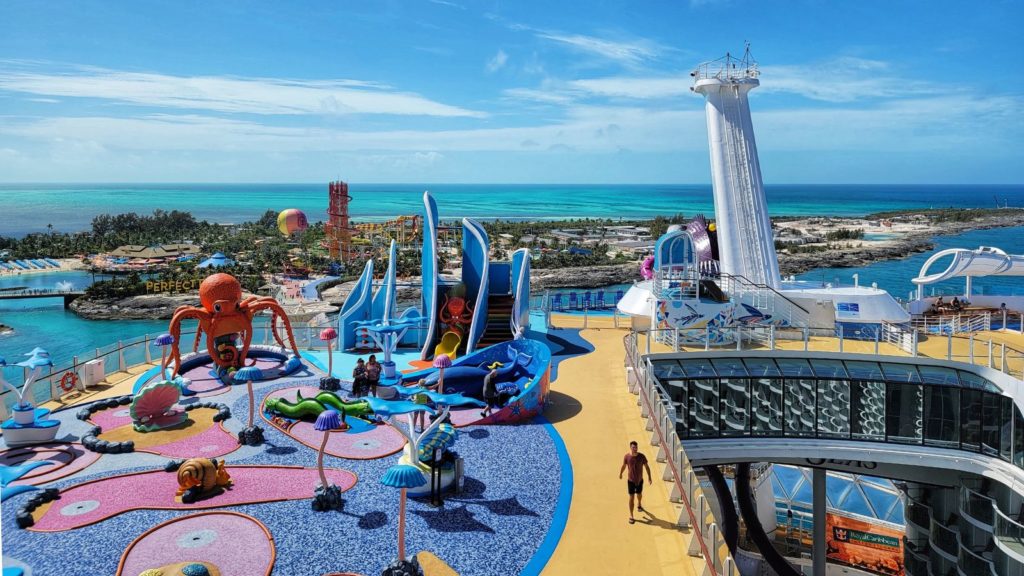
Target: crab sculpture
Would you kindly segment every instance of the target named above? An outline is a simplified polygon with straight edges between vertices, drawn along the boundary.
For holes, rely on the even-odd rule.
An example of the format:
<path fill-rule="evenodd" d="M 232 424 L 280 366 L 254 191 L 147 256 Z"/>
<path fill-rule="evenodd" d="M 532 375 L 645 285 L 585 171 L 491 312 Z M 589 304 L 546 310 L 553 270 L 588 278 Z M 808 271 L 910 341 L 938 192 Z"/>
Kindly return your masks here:
<path fill-rule="evenodd" d="M 471 324 L 473 311 L 464 298 L 456 296 L 446 296 L 446 300 L 440 311 L 439 316 L 440 321 L 451 328 L 463 333 L 462 327 Z"/>
<path fill-rule="evenodd" d="M 181 365 L 181 357 L 179 347 L 182 320 L 197 319 L 199 324 L 192 352 L 197 351 L 201 335 L 206 334 L 207 351 L 214 363 L 223 370 L 243 367 L 253 336 L 252 318 L 262 310 L 270 310 L 272 314 L 271 323 L 274 339 L 283 348 L 287 347 L 278 331 L 277 318 L 282 320 L 292 349 L 296 356 L 300 355 L 287 315 L 276 300 L 270 297 L 249 296 L 243 300 L 241 285 L 235 277 L 224 273 L 217 273 L 206 278 L 201 284 L 199 290 L 201 307 L 181 306 L 175 312 L 171 321 L 169 333 L 174 337 L 174 344 L 168 360 L 174 363 L 173 376 L 177 375 Z"/>

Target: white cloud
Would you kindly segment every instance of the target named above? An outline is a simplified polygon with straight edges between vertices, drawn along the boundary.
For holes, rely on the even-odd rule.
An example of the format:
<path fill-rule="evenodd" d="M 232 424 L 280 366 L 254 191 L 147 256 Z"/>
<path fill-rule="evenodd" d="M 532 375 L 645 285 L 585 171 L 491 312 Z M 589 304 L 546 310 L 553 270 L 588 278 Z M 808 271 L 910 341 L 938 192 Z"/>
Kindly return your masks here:
<path fill-rule="evenodd" d="M 890 64 L 882 61 L 850 57 L 840 57 L 809 64 L 795 65 L 761 66 L 763 92 L 781 92 L 797 94 L 816 100 L 841 103 L 870 98 L 892 98 L 940 94 L 949 91 L 949 86 L 942 87 L 931 82 L 900 77 L 892 73 Z"/>
<path fill-rule="evenodd" d="M 412 93 L 399 92 L 380 84 L 355 80 L 327 80 L 323 81 L 215 76 L 175 76 L 162 74 L 125 72 L 104 69 L 78 68 L 66 73 L 40 73 L 11 71 L 0 68 L 0 90 L 46 96 L 81 97 L 97 98 L 147 106 L 267 115 L 383 114 L 452 117 L 485 117 L 484 113 L 437 102 Z"/>
<path fill-rule="evenodd" d="M 646 40 L 639 40 L 631 42 L 615 41 L 579 34 L 566 34 L 548 31 L 535 31 L 536 36 L 564 44 L 581 51 L 598 55 L 613 60 L 628 64 L 639 64 L 644 61 L 651 60 L 657 56 L 658 50 L 655 44 Z"/>
<path fill-rule="evenodd" d="M 431 3 L 444 6 L 455 8 L 462 10 L 467 9 L 463 5 L 453 2 L 446 0 L 427 0 Z"/>
<path fill-rule="evenodd" d="M 508 55 L 503 49 L 499 49 L 497 53 L 486 64 L 486 69 L 488 73 L 493 73 L 499 70 L 505 66 L 508 60 Z"/>

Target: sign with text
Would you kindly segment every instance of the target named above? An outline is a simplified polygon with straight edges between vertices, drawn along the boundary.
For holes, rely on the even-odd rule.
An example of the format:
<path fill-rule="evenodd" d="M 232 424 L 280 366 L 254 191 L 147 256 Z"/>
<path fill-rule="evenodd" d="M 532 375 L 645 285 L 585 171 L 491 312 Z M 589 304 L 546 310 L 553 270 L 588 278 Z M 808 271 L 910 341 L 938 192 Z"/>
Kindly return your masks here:
<path fill-rule="evenodd" d="M 178 279 L 174 280 L 147 280 L 145 283 L 147 294 L 152 294 L 175 293 L 187 292 L 198 289 L 201 280 L 197 279 Z"/>
<path fill-rule="evenodd" d="M 903 576 L 903 531 L 830 513 L 826 514 L 827 556 L 829 560 L 881 574 L 897 576 Z"/>

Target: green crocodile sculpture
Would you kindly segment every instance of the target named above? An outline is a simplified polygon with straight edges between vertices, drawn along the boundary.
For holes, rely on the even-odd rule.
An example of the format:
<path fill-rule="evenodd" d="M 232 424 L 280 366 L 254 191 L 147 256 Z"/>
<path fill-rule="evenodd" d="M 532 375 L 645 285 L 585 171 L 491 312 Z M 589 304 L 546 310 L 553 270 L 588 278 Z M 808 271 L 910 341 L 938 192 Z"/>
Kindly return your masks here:
<path fill-rule="evenodd" d="M 282 398 L 270 398 L 266 400 L 265 407 L 266 411 L 275 412 L 292 419 L 314 419 L 327 409 L 333 409 L 343 413 L 348 416 L 366 417 L 373 413 L 367 401 L 363 400 L 348 402 L 342 400 L 337 395 L 327 391 L 321 392 L 314 398 L 306 398 L 301 395 L 301 391 L 297 391 L 295 403 Z"/>

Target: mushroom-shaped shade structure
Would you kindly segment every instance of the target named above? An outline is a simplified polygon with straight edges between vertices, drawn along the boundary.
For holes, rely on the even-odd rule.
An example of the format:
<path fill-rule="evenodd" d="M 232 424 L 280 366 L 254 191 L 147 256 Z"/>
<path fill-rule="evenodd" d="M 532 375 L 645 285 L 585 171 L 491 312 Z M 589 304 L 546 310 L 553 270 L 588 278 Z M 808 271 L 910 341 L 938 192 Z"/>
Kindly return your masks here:
<path fill-rule="evenodd" d="M 439 354 L 434 358 L 433 363 L 433 367 L 440 369 L 444 369 L 448 368 L 452 366 L 452 362 L 450 357 L 446 354 Z"/>
<path fill-rule="evenodd" d="M 319 332 L 319 339 L 322 341 L 332 341 L 338 337 L 337 331 L 333 328 L 328 327 Z"/>
<path fill-rule="evenodd" d="M 159 346 L 165 346 L 172 345 L 175 341 L 174 336 L 168 333 L 165 333 L 158 336 L 154 341 L 154 345 Z"/>
<path fill-rule="evenodd" d="M 238 382 L 258 381 L 264 378 L 264 375 L 261 369 L 255 366 L 250 366 L 248 367 L 244 367 L 236 371 L 233 376 L 234 380 Z"/>
<path fill-rule="evenodd" d="M 47 351 L 38 347 L 29 353 L 24 355 L 30 358 L 16 364 L 18 366 L 33 368 L 44 366 L 52 366 L 53 364 L 49 354 Z"/>
<path fill-rule="evenodd" d="M 381 483 L 387 486 L 395 488 L 415 488 L 424 485 L 427 481 L 422 472 L 416 467 L 406 464 L 398 464 L 389 468 L 381 479 Z"/>
<path fill-rule="evenodd" d="M 329 409 L 323 411 L 317 418 L 314 424 L 314 428 L 319 431 L 329 431 L 341 428 L 341 422 L 339 412 Z"/>
<path fill-rule="evenodd" d="M 433 416 L 437 413 L 434 410 L 425 405 L 403 400 L 385 400 L 375 397 L 365 397 L 362 400 L 367 402 L 374 414 L 385 418 L 420 411 L 425 412 Z"/>

